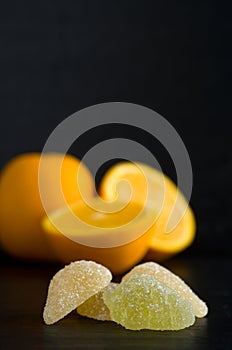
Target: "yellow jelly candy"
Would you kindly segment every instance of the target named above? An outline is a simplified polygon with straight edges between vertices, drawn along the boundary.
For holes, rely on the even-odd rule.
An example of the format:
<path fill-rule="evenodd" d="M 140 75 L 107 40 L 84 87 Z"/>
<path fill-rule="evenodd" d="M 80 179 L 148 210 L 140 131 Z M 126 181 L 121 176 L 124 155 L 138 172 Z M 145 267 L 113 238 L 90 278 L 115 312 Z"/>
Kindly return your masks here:
<path fill-rule="evenodd" d="M 207 306 L 191 289 L 182 279 L 167 269 L 160 265 L 154 262 L 148 262 L 136 266 L 127 274 L 123 278 L 124 281 L 130 278 L 134 274 L 146 274 L 154 276 L 158 281 L 163 283 L 169 288 L 177 292 L 184 298 L 188 300 L 192 303 L 195 314 L 195 316 L 200 317 L 205 317 L 208 312 Z"/>
<path fill-rule="evenodd" d="M 131 330 L 149 329 L 156 330 L 179 330 L 190 326 L 194 323 L 195 319 L 193 308 L 191 303 L 187 300 L 183 298 L 176 292 L 170 289 L 165 285 L 159 282 L 152 275 L 137 275 L 135 274 L 129 279 L 120 283 L 114 290 L 106 290 L 103 295 L 104 301 L 110 311 L 110 316 L 112 320 Z"/>
<path fill-rule="evenodd" d="M 91 261 L 82 260 L 71 263 L 56 273 L 50 282 L 46 303 L 43 314 L 44 322 L 49 325 L 54 323 L 61 319 L 84 302 L 109 284 L 112 278 L 112 274 L 106 267 Z"/>
<path fill-rule="evenodd" d="M 77 310 L 78 314 L 91 318 L 102 321 L 107 321 L 111 320 L 110 316 L 110 312 L 103 299 L 103 293 L 108 290 L 111 291 L 115 289 L 118 284 L 116 283 L 110 283 L 109 285 L 91 297 L 77 308 Z"/>

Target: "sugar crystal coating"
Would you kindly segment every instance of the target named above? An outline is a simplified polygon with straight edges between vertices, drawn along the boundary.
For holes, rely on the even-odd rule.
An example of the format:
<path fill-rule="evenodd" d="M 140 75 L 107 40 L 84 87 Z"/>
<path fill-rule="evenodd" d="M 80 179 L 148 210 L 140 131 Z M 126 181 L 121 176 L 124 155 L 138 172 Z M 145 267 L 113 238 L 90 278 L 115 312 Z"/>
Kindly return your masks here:
<path fill-rule="evenodd" d="M 192 303 L 195 314 L 198 317 L 204 317 L 208 313 L 208 309 L 206 303 L 200 299 L 184 281 L 179 277 L 167 269 L 160 265 L 154 262 L 148 262 L 136 266 L 127 274 L 122 278 L 123 281 L 127 280 L 134 274 L 146 274 L 154 276 L 158 281 L 164 283 L 168 287 L 173 290 L 177 292 L 184 298 L 188 300 Z"/>
<path fill-rule="evenodd" d="M 107 321 L 111 320 L 110 316 L 110 312 L 103 299 L 103 293 L 108 290 L 114 290 L 118 284 L 116 283 L 111 282 L 110 284 L 100 291 L 92 296 L 77 308 L 77 311 L 80 315 L 102 321 Z"/>
<path fill-rule="evenodd" d="M 105 267 L 94 262 L 81 260 L 81 261 L 72 262 L 56 273 L 50 282 L 46 303 L 43 314 L 43 317 L 46 324 L 52 324 L 61 319 L 84 302 L 109 284 L 112 278 L 111 272 Z"/>
<path fill-rule="evenodd" d="M 104 301 L 110 311 L 110 316 L 112 320 L 131 330 L 149 329 L 158 330 L 179 330 L 190 326 L 194 323 L 195 319 L 193 308 L 191 303 L 187 300 L 183 298 L 177 293 L 158 281 L 152 275 L 135 274 L 128 279 L 122 282 L 113 290 L 106 290 L 103 295 Z"/>

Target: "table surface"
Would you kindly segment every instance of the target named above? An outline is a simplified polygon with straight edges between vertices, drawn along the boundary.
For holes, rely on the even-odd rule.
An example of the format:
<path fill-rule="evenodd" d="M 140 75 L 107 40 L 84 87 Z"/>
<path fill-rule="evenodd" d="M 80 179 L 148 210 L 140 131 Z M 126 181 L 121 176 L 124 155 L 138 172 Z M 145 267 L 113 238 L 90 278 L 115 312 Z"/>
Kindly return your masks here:
<path fill-rule="evenodd" d="M 190 328 L 176 332 L 164 331 L 165 332 L 144 330 L 140 331 L 130 331 L 112 322 L 104 322 L 88 319 L 77 315 L 75 311 L 54 325 L 48 326 L 43 323 L 42 316 L 49 280 L 59 268 L 58 266 L 46 266 L 17 263 L 10 260 L 1 261 L 0 273 L 1 279 L 0 295 L 1 305 L 0 328 L 0 349 L 58 349 L 157 349 L 232 349 L 232 300 L 231 296 L 232 286 L 231 272 L 232 268 L 232 260 L 225 257 L 190 257 L 186 255 L 180 255 L 165 263 L 167 267 L 180 276 L 208 303 L 209 313 L 207 317 L 202 319 L 197 319 L 195 324 Z"/>

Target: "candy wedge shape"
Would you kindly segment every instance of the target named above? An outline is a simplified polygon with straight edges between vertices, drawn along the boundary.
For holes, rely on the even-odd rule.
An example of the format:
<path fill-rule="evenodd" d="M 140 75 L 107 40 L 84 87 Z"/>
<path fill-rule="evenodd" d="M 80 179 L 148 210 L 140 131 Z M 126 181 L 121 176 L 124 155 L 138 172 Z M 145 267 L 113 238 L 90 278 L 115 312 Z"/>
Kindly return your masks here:
<path fill-rule="evenodd" d="M 108 308 L 104 302 L 103 297 L 104 292 L 108 290 L 114 290 L 117 286 L 119 284 L 111 282 L 109 285 L 91 297 L 77 308 L 77 310 L 78 314 L 91 318 L 102 321 L 109 321 L 111 320 L 110 316 L 110 312 Z"/>
<path fill-rule="evenodd" d="M 133 330 L 149 329 L 154 330 L 179 330 L 190 326 L 194 323 L 195 319 L 193 308 L 191 303 L 187 300 L 183 298 L 176 292 L 170 289 L 165 285 L 159 282 L 152 275 L 133 275 L 131 278 L 121 283 L 113 290 L 105 291 L 103 295 L 104 301 L 110 311 L 110 318 L 114 321 L 128 329 Z"/>
<path fill-rule="evenodd" d="M 208 308 L 205 302 L 201 300 L 183 280 L 179 277 L 167 269 L 157 263 L 153 262 L 148 262 L 136 266 L 127 274 L 121 279 L 125 281 L 135 274 L 147 274 L 153 276 L 160 282 L 164 284 L 169 288 L 177 292 L 184 298 L 191 302 L 196 316 L 200 318 L 205 316 L 208 312 Z"/>
<path fill-rule="evenodd" d="M 103 266 L 91 261 L 80 260 L 72 263 L 66 266 L 55 274 L 50 283 L 48 290 L 47 299 L 43 314 L 44 322 L 48 325 L 55 323 L 64 317 L 77 307 L 109 284 L 112 278 L 111 272 Z"/>

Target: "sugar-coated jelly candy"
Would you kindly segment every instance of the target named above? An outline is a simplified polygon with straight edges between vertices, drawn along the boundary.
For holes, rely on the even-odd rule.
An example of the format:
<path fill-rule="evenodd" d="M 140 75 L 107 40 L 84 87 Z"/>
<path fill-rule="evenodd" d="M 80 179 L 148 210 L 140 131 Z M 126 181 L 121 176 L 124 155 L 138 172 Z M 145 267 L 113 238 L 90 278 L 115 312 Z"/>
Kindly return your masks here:
<path fill-rule="evenodd" d="M 43 314 L 43 317 L 46 324 L 52 324 L 61 319 L 84 302 L 109 284 L 112 278 L 112 274 L 106 267 L 91 261 L 80 260 L 72 263 L 66 266 L 55 274 L 49 284 L 47 299 Z"/>
<path fill-rule="evenodd" d="M 100 291 L 92 296 L 77 308 L 77 310 L 78 314 L 91 318 L 102 321 L 106 321 L 111 320 L 110 316 L 110 312 L 103 299 L 103 293 L 108 290 L 112 290 L 115 289 L 118 284 L 116 283 L 111 282 L 110 284 Z"/>
<path fill-rule="evenodd" d="M 163 283 L 168 287 L 173 290 L 177 291 L 182 297 L 188 300 L 192 303 L 195 314 L 195 316 L 200 317 L 205 317 L 208 312 L 208 308 L 205 302 L 201 300 L 183 280 L 179 277 L 167 269 L 160 265 L 154 262 L 148 262 L 136 266 L 127 274 L 121 280 L 126 280 L 134 274 L 148 274 L 154 276 L 159 282 Z"/>
<path fill-rule="evenodd" d="M 194 311 L 191 303 L 187 300 L 181 297 L 180 294 L 170 289 L 165 285 L 156 280 L 153 276 L 144 274 L 134 274 L 129 279 L 122 282 L 113 290 L 106 290 L 103 295 L 104 301 L 110 311 L 110 316 L 112 320 L 120 324 L 126 328 L 132 330 L 150 329 L 155 330 L 179 330 L 190 326 L 194 323 L 195 319 Z"/>

